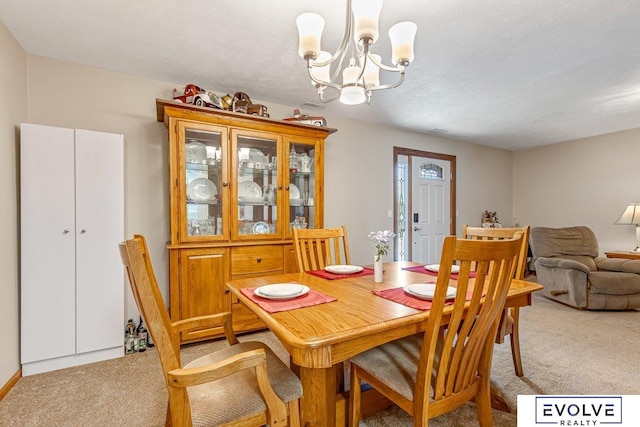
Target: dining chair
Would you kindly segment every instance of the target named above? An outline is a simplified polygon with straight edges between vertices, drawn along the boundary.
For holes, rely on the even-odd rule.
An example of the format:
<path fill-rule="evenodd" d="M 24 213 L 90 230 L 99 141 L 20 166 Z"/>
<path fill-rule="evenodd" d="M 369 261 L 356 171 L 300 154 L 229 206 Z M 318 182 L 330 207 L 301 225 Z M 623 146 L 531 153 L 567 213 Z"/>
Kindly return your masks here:
<path fill-rule="evenodd" d="M 300 272 L 323 269 L 329 265 L 351 264 L 346 226 L 324 229 L 305 229 L 293 228 L 294 245 L 296 256 L 298 269 Z"/>
<path fill-rule="evenodd" d="M 518 232 L 524 233 L 519 254 L 518 262 L 514 276 L 515 279 L 522 280 L 527 269 L 528 258 L 528 249 L 530 230 L 530 226 L 509 228 L 496 228 L 470 227 L 464 224 L 461 238 L 470 239 L 491 240 L 512 238 Z M 517 376 L 522 377 L 524 373 L 522 363 L 519 338 L 519 307 L 511 307 L 504 310 L 496 336 L 496 343 L 500 344 L 504 343 L 505 337 L 509 335 L 514 368 Z"/>
<path fill-rule="evenodd" d="M 450 411 L 473 399 L 481 426 L 492 426 L 490 376 L 494 339 L 517 262 L 522 235 L 518 234 L 514 239 L 495 241 L 465 240 L 451 236 L 445 237 L 436 285 L 424 332 L 393 341 L 363 352 L 350 359 L 351 373 L 349 410 L 349 426 L 357 426 L 360 420 L 361 384 L 364 381 L 413 417 L 413 426 L 428 426 L 429 419 Z M 451 269 L 454 262 L 460 266 L 454 299 L 448 299 Z"/>
<path fill-rule="evenodd" d="M 168 392 L 168 401 L 166 425 L 175 427 L 186 426 L 258 426 L 267 425 L 300 427 L 299 399 L 302 394 L 301 383 L 293 373 L 273 352 L 268 346 L 260 342 L 239 342 L 232 328 L 232 315 L 228 312 L 171 322 L 154 274 L 146 242 L 143 236 L 135 235 L 133 239 L 120 243 L 120 251 L 134 297 L 158 351 Z M 180 359 L 179 333 L 188 330 L 217 327 L 223 328 L 229 346 L 221 350 L 201 357 L 182 367 Z"/>
<path fill-rule="evenodd" d="M 324 229 L 305 229 L 293 228 L 294 245 L 296 256 L 298 271 L 303 272 L 323 269 L 327 266 L 332 265 L 351 264 L 346 226 Z M 336 376 L 337 392 L 343 392 L 345 389 L 345 379 L 344 364 L 340 363 L 336 368 Z M 293 364 L 292 359 L 289 363 Z"/>

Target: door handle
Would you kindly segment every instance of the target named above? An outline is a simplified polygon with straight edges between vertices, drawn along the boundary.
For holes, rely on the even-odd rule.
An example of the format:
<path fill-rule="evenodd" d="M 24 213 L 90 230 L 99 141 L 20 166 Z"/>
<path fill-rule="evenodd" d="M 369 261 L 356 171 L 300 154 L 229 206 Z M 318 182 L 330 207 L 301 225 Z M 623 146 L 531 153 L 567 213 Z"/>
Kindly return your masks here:
<path fill-rule="evenodd" d="M 413 231 L 417 231 L 423 229 L 420 227 L 414 226 L 413 229 Z"/>

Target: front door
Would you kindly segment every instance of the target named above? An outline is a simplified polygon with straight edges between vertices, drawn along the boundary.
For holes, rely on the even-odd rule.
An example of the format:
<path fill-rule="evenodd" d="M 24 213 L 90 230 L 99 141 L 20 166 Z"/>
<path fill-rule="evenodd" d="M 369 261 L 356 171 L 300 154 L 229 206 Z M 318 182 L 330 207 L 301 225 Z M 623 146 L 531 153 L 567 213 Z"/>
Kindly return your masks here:
<path fill-rule="evenodd" d="M 412 246 L 411 251 L 411 260 L 424 264 L 439 264 L 444 237 L 450 235 L 451 225 L 451 163 L 447 160 L 423 157 L 411 156 L 410 167 L 411 185 L 411 213 L 408 219 L 410 230 Z"/>

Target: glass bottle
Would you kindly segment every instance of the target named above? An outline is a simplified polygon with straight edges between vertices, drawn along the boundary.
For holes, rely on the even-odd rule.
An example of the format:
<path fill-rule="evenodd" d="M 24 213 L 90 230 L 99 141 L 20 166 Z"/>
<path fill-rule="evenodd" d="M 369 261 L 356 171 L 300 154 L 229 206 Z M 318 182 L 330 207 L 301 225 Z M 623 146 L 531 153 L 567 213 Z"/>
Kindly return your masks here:
<path fill-rule="evenodd" d="M 140 321 L 138 326 L 136 330 L 138 341 L 137 351 L 142 352 L 146 351 L 148 340 L 148 333 L 143 323 L 142 317 L 140 317 Z"/>
<path fill-rule="evenodd" d="M 125 350 L 125 354 L 131 354 L 136 351 L 135 334 L 135 324 L 132 319 L 129 319 L 127 324 L 124 344 Z"/>

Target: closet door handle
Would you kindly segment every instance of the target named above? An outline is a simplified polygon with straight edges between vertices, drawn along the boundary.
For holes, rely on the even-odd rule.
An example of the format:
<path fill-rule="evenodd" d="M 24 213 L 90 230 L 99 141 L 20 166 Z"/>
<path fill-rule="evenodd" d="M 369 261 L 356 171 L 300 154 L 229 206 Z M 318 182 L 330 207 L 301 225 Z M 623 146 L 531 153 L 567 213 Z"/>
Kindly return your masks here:
<path fill-rule="evenodd" d="M 63 232 L 63 234 L 67 234 L 71 231 L 68 229 L 64 229 Z"/>
<path fill-rule="evenodd" d="M 81 229 L 81 234 L 84 234 L 88 231 L 86 229 Z"/>

